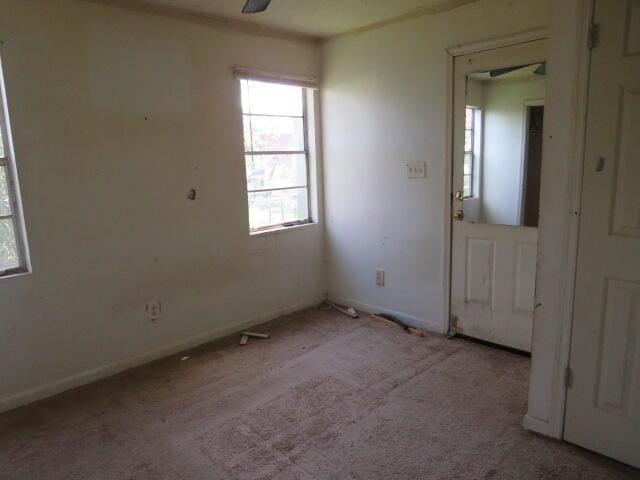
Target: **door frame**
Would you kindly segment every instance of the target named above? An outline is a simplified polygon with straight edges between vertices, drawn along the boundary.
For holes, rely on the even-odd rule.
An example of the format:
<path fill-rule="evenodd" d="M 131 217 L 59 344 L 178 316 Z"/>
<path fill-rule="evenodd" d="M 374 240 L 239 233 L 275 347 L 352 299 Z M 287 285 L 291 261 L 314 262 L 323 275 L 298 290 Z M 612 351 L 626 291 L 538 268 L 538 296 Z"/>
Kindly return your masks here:
<path fill-rule="evenodd" d="M 532 362 L 528 411 L 522 423 L 526 429 L 558 439 L 564 438 L 564 429 L 573 320 L 584 163 L 585 155 L 587 117 L 593 25 L 596 0 L 573 0 L 554 4 L 550 13 L 556 21 L 552 21 L 551 32 L 556 41 L 549 46 L 560 51 L 550 60 L 567 65 L 565 74 L 554 76 L 552 69 L 547 85 L 545 126 L 553 125 L 556 142 L 545 136 L 543 144 L 543 186 L 545 161 L 559 161 L 564 171 L 560 173 L 560 179 L 545 193 L 565 205 L 566 210 L 555 213 L 551 223 L 556 223 L 555 227 L 545 229 L 542 208 L 541 213 L 542 226 L 540 238 L 559 247 L 539 250 L 539 263 L 557 263 L 558 268 L 539 267 L 543 282 L 548 281 L 553 292 L 541 292 L 536 288 L 536 305 L 545 302 L 552 306 L 534 314 L 534 346 L 540 357 L 548 357 L 547 361 Z M 574 20 L 574 25 L 567 24 L 567 18 Z M 568 101 L 560 103 L 560 97 Z M 564 225 L 558 226 L 560 220 Z"/>
<path fill-rule="evenodd" d="M 574 0 L 571 4 L 563 5 L 560 10 L 564 9 L 575 15 L 575 29 L 570 42 L 577 60 L 571 71 L 570 79 L 552 77 L 558 90 L 566 92 L 569 81 L 575 89 L 575 95 L 561 105 L 556 105 L 548 121 L 557 118 L 574 123 L 573 127 L 560 128 L 571 151 L 566 157 L 564 177 L 558 184 L 541 191 L 541 201 L 550 195 L 564 199 L 568 211 L 558 213 L 567 217 L 561 226 L 545 227 L 542 209 L 539 231 L 550 244 L 552 240 L 564 245 L 563 253 L 544 251 L 544 243 L 539 240 L 538 255 L 539 272 L 542 262 L 561 262 L 557 280 L 565 287 L 553 293 L 552 305 L 542 313 L 537 310 L 540 304 L 539 289 L 536 288 L 531 372 L 528 411 L 523 420 L 523 425 L 526 429 L 558 439 L 563 437 L 567 390 L 565 375 L 569 364 L 578 240 L 588 92 L 590 49 L 589 43 L 595 0 Z M 447 331 L 451 332 L 451 270 L 452 212 L 454 62 L 454 57 L 547 38 L 549 51 L 567 39 L 549 39 L 546 27 L 500 37 L 446 48 L 447 60 L 446 151 L 444 201 L 445 224 L 444 243 L 444 325 L 448 325 Z M 558 156 L 564 148 L 550 142 L 550 136 L 545 136 L 543 147 L 544 157 Z M 537 355 L 547 356 L 551 359 L 548 365 L 537 365 L 534 360 Z"/>
<path fill-rule="evenodd" d="M 452 240 L 453 164 L 454 106 L 454 61 L 456 57 L 464 55 L 477 53 L 531 42 L 539 40 L 547 40 L 547 28 L 538 28 L 505 36 L 492 38 L 470 43 L 456 45 L 446 49 L 447 59 L 447 101 L 446 116 L 447 126 L 444 201 L 445 224 L 444 247 L 444 303 L 443 308 L 444 316 L 443 323 L 446 327 L 444 332 L 450 335 L 455 333 L 455 325 L 452 325 L 451 310 L 451 287 L 452 251 L 451 244 Z"/>
<path fill-rule="evenodd" d="M 520 177 L 520 193 L 518 199 L 518 220 L 521 225 L 524 217 L 525 209 L 526 188 L 528 160 L 529 137 L 528 133 L 529 129 L 529 120 L 531 107 L 545 106 L 545 99 L 532 99 L 523 101 L 523 106 L 522 131 L 523 133 L 521 145 L 521 157 L 522 159 Z"/>

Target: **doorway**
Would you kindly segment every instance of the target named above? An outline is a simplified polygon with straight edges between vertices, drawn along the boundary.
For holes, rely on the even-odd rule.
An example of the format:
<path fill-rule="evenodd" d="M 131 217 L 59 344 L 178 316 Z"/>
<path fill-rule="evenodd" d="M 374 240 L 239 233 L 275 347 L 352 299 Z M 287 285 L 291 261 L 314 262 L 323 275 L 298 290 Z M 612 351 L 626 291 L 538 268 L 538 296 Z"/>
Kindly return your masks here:
<path fill-rule="evenodd" d="M 525 102 L 525 110 L 524 143 L 522 193 L 522 202 L 521 222 L 523 226 L 530 227 L 538 227 L 539 217 L 540 194 L 542 155 L 543 134 L 544 124 L 544 105 L 537 102 Z"/>
<path fill-rule="evenodd" d="M 450 331 L 454 333 L 525 352 L 531 351 L 537 253 L 538 221 L 546 65 L 544 39 L 526 43 L 454 57 L 452 194 L 451 271 Z"/>

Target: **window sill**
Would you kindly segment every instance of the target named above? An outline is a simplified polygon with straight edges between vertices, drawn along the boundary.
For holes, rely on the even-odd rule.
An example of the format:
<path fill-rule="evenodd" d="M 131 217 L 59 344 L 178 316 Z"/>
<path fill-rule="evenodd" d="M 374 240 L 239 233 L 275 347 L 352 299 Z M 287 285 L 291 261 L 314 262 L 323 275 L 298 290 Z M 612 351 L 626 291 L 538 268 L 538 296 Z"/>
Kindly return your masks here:
<path fill-rule="evenodd" d="M 250 237 L 253 238 L 268 235 L 277 235 L 282 233 L 300 230 L 308 228 L 317 227 L 319 223 L 313 222 L 289 226 L 280 226 L 254 232 L 250 232 Z"/>
<path fill-rule="evenodd" d="M 30 275 L 32 272 L 28 270 L 23 270 L 19 271 L 16 271 L 11 273 L 3 274 L 5 275 L 0 275 L 0 282 L 1 282 L 6 279 L 10 279 L 25 276 Z"/>

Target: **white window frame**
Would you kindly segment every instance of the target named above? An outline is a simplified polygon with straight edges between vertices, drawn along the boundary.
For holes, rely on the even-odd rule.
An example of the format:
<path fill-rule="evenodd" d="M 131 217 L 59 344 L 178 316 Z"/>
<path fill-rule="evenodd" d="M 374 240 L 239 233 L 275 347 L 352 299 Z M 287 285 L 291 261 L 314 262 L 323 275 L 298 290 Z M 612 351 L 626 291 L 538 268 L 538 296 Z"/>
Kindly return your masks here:
<path fill-rule="evenodd" d="M 287 85 L 301 89 L 302 96 L 301 100 L 302 104 L 302 116 L 257 114 L 247 113 L 242 108 L 242 115 L 243 123 L 246 116 L 253 117 L 301 118 L 302 118 L 303 130 L 303 150 L 293 151 L 258 151 L 260 152 L 248 151 L 245 149 L 246 141 L 243 128 L 243 138 L 244 142 L 243 147 L 244 154 L 243 159 L 250 155 L 276 155 L 280 156 L 291 155 L 304 155 L 306 172 L 306 185 L 280 188 L 274 188 L 250 190 L 246 183 L 247 199 L 247 207 L 249 207 L 249 194 L 271 191 L 296 190 L 306 188 L 307 206 L 307 217 L 296 221 L 284 222 L 268 225 L 253 229 L 249 228 L 250 234 L 258 234 L 264 232 L 284 229 L 313 223 L 312 219 L 311 184 L 311 173 L 309 139 L 309 115 L 308 117 L 309 86 L 290 81 L 263 75 L 238 75 L 239 84 L 243 81 L 254 81 Z M 245 171 L 245 182 L 247 180 Z"/>
<path fill-rule="evenodd" d="M 465 183 L 464 179 L 468 177 L 469 179 L 469 190 L 468 194 L 465 193 L 463 197 L 465 199 L 474 198 L 475 191 L 474 184 L 474 175 L 476 160 L 475 144 L 476 130 L 475 126 L 476 122 L 476 113 L 477 107 L 467 105 L 465 109 L 465 123 L 466 123 L 467 112 L 471 109 L 471 128 L 467 129 L 465 124 L 465 140 L 467 131 L 471 131 L 471 146 L 470 150 L 464 149 L 464 160 L 468 155 L 470 158 L 470 166 L 468 174 L 463 171 L 463 191 Z"/>
<path fill-rule="evenodd" d="M 23 216 L 22 206 L 20 200 L 20 192 L 17 175 L 14 151 L 12 142 L 7 103 L 3 69 L 2 63 L 0 58 L 0 131 L 4 148 L 4 156 L 0 158 L 0 167 L 4 168 L 6 174 L 11 211 L 10 215 L 0 215 L 0 220 L 12 219 L 18 257 L 18 267 L 5 270 L 0 270 L 0 278 L 30 272 L 30 267 Z"/>
<path fill-rule="evenodd" d="M 466 110 L 472 110 L 472 125 L 471 129 L 467 129 L 465 124 L 465 136 L 467 131 L 471 131 L 472 135 L 472 143 L 470 151 L 464 150 L 464 157 L 469 154 L 471 158 L 470 170 L 470 174 L 463 174 L 463 187 L 465 177 L 470 177 L 470 194 L 463 197 L 465 200 L 479 198 L 481 193 L 480 176 L 481 172 L 480 169 L 482 158 L 482 146 L 483 112 L 482 108 L 474 105 L 466 105 L 465 110 L 465 119 L 466 117 Z"/>

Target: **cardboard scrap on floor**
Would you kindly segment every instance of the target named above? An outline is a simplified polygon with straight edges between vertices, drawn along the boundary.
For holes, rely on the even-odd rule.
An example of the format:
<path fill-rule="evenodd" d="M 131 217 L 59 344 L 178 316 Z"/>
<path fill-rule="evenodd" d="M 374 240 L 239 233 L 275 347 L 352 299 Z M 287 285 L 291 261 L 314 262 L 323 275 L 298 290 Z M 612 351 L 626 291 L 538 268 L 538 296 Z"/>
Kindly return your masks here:
<path fill-rule="evenodd" d="M 419 337 L 425 337 L 425 332 L 419 329 L 410 326 L 406 324 L 394 316 L 388 314 L 380 313 L 378 314 L 372 314 L 370 318 L 383 321 L 390 324 L 403 328 L 406 332 Z"/>
<path fill-rule="evenodd" d="M 240 334 L 241 336 L 239 343 L 239 345 L 243 346 L 247 344 L 249 339 L 249 338 L 264 339 L 269 339 L 271 335 L 261 333 L 251 332 L 245 331 Z"/>
<path fill-rule="evenodd" d="M 340 312 L 353 318 L 359 318 L 359 316 L 357 312 L 353 307 L 347 306 L 343 306 L 330 301 L 326 301 L 326 304 L 330 306 L 332 308 Z"/>

